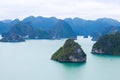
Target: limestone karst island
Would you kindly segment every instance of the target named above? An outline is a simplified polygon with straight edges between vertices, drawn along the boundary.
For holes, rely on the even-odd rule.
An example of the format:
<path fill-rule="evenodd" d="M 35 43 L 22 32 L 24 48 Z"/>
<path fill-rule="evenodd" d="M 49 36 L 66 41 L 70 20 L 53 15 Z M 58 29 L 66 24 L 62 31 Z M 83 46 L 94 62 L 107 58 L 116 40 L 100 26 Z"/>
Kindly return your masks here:
<path fill-rule="evenodd" d="M 67 40 L 66 41 L 62 47 L 53 54 L 51 59 L 56 61 L 63 62 L 85 62 L 86 60 L 86 55 L 79 44 L 74 41 L 75 40 L 71 38 Z"/>
<path fill-rule="evenodd" d="M 118 32 L 115 33 L 107 35 L 105 35 L 98 40 L 93 46 L 92 51 L 92 53 L 101 54 L 107 54 L 120 55 L 120 33 Z"/>

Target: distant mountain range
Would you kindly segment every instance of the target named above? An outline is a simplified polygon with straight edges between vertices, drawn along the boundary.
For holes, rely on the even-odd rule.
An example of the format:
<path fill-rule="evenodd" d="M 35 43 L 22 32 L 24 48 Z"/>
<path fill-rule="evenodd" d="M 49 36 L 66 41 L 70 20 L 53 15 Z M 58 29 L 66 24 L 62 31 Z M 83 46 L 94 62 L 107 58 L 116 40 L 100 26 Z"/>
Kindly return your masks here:
<path fill-rule="evenodd" d="M 93 40 L 97 40 L 103 35 L 115 32 L 119 32 L 120 30 L 120 22 L 116 20 L 109 18 L 100 18 L 96 20 L 86 20 L 78 18 L 73 18 L 75 19 L 70 18 L 66 18 L 63 20 L 59 19 L 55 17 L 46 18 L 41 16 L 36 17 L 32 16 L 28 16 L 30 17 L 27 17 L 22 20 L 17 19 L 13 20 L 6 20 L 0 21 L 0 34 L 2 34 L 3 39 L 1 41 L 9 42 L 10 41 L 19 41 L 19 40 L 15 40 L 18 39 L 16 36 L 17 34 L 17 37 L 19 36 L 20 41 L 21 40 L 22 37 L 22 41 L 27 38 L 28 39 L 56 39 L 67 38 L 71 37 L 75 38 L 80 35 L 81 36 L 87 37 L 89 36 L 93 37 Z"/>

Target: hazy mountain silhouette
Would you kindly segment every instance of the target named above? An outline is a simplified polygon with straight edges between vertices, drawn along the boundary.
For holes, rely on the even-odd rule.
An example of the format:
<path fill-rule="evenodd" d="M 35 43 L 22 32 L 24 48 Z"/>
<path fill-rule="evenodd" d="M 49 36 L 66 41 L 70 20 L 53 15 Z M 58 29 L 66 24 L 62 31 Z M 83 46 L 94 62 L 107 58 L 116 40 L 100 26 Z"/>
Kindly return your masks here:
<path fill-rule="evenodd" d="M 63 20 L 57 19 L 56 17 L 52 17 L 48 18 L 40 16 L 36 17 L 32 16 L 28 16 L 30 17 L 27 17 L 22 20 L 17 19 L 13 20 L 4 20 L 0 22 L 0 34 L 7 33 L 11 34 L 11 32 L 16 34 L 20 33 L 24 33 L 24 31 L 27 35 L 29 33 L 29 38 L 33 38 L 44 39 L 55 39 L 64 38 L 75 37 L 79 35 L 82 36 L 86 37 L 91 36 L 93 37 L 93 40 L 95 40 L 99 39 L 99 37 L 105 34 L 107 34 L 120 31 L 120 22 L 116 20 L 109 18 L 100 18 L 96 20 L 86 20 L 79 18 L 67 18 Z M 25 24 L 26 25 L 30 27 L 28 29 L 28 27 L 24 29 Z M 20 30 L 17 30 L 17 29 L 19 25 Z M 22 32 L 19 31 L 22 30 Z M 31 29 L 33 30 L 28 30 Z M 16 32 L 15 30 L 16 28 Z M 28 32 L 26 32 L 27 30 Z"/>

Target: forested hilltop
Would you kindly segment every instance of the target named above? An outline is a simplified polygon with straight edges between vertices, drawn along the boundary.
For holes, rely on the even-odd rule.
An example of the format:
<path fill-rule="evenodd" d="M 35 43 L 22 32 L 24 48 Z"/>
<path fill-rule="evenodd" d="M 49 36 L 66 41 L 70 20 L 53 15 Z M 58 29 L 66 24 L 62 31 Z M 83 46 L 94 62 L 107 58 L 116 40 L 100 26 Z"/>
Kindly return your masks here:
<path fill-rule="evenodd" d="M 110 35 L 105 35 L 98 40 L 93 46 L 92 53 L 103 54 L 107 54 L 120 55 L 120 34 L 118 31 L 117 33 L 109 34 Z"/>

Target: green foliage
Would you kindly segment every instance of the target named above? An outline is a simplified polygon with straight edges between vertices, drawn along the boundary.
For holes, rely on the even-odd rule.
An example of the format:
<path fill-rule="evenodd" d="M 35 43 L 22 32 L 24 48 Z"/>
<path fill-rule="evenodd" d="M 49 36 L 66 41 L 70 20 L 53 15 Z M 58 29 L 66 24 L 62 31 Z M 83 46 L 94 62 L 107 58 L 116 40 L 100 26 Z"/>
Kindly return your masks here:
<path fill-rule="evenodd" d="M 120 33 L 113 33 L 115 34 L 105 35 L 98 40 L 94 45 L 93 48 L 98 49 L 96 50 L 101 50 L 105 53 L 113 54 L 118 55 L 120 55 Z"/>
<path fill-rule="evenodd" d="M 65 44 L 56 52 L 52 55 L 52 59 L 54 60 L 61 61 L 59 62 L 67 61 L 65 62 L 69 61 L 69 56 L 72 55 L 78 58 L 85 57 L 86 57 L 86 55 L 83 51 L 78 43 L 74 42 L 74 39 L 70 38 L 71 39 L 66 40 Z M 81 54 L 78 54 L 80 53 L 75 52 L 76 49 L 81 49 Z"/>

